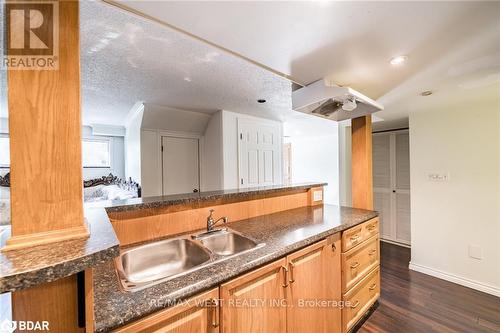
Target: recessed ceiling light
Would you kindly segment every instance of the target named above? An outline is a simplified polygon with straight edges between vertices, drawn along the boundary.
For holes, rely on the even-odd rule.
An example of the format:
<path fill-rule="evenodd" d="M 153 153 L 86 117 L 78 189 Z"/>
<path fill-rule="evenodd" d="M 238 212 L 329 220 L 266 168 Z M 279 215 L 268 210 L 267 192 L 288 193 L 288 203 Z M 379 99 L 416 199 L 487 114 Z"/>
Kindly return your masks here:
<path fill-rule="evenodd" d="M 403 55 L 399 56 L 397 56 L 390 59 L 390 64 L 393 65 L 401 65 L 405 63 L 407 61 L 408 57 Z"/>
<path fill-rule="evenodd" d="M 190 77 L 184 77 L 184 81 L 189 82 L 191 82 L 192 81 Z"/>
<path fill-rule="evenodd" d="M 262 104 L 263 103 L 267 102 L 266 101 L 265 99 L 258 99 L 257 102 Z"/>
<path fill-rule="evenodd" d="M 429 90 L 425 91 L 424 91 L 419 94 L 422 96 L 429 96 L 433 94 L 433 92 Z"/>

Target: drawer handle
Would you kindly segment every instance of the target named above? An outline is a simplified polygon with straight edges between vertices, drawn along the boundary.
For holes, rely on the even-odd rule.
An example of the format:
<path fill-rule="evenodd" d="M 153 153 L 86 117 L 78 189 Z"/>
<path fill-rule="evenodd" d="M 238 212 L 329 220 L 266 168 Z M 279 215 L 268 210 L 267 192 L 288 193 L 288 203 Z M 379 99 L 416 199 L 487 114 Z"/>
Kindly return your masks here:
<path fill-rule="evenodd" d="M 377 285 L 375 284 L 373 284 L 373 285 L 369 287 L 370 292 L 371 291 L 375 290 L 375 289 Z"/>
<path fill-rule="evenodd" d="M 349 267 L 352 269 L 356 269 L 355 268 L 359 267 L 360 263 L 359 265 L 359 262 L 357 262 L 353 264 Z"/>
<path fill-rule="evenodd" d="M 350 238 L 351 242 L 357 242 L 359 240 L 360 236 L 361 235 L 357 235 L 353 236 Z"/>
<path fill-rule="evenodd" d="M 378 251 L 374 249 L 370 251 L 369 254 L 371 256 L 373 255 Z"/>
<path fill-rule="evenodd" d="M 376 226 L 375 225 L 371 225 L 366 228 L 370 231 L 372 231 L 376 229 Z"/>
<path fill-rule="evenodd" d="M 357 301 L 352 305 L 350 306 L 353 310 L 354 309 L 358 307 L 360 303 L 359 300 Z"/>
<path fill-rule="evenodd" d="M 293 273 L 294 265 L 291 261 L 289 264 L 289 270 L 290 276 L 289 281 L 290 283 L 294 283 L 295 281 Z"/>
<path fill-rule="evenodd" d="M 281 268 L 283 271 L 283 278 L 285 282 L 282 285 L 283 289 L 284 288 L 288 287 L 289 283 L 288 285 L 288 270 L 285 266 L 281 266 Z"/>

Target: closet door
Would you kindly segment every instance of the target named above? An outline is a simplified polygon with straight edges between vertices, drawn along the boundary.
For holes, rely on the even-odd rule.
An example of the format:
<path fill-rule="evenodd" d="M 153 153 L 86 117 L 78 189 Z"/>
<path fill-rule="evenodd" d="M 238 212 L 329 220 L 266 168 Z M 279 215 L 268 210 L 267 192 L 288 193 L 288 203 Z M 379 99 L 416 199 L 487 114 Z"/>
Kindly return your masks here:
<path fill-rule="evenodd" d="M 374 207 L 380 214 L 380 232 L 383 239 L 392 239 L 392 207 L 391 162 L 391 137 L 390 133 L 375 133 L 372 138 L 373 162 L 373 176 L 374 198 Z"/>
<path fill-rule="evenodd" d="M 411 240 L 410 227 L 410 170 L 409 147 L 409 136 L 408 132 L 399 132 L 394 133 L 395 149 L 395 175 L 394 188 L 395 218 L 396 222 L 395 229 L 395 241 L 410 245 Z"/>
<path fill-rule="evenodd" d="M 374 209 L 380 212 L 380 226 L 381 239 L 399 243 L 409 245 L 411 240 L 410 229 L 410 176 L 409 153 L 409 136 L 408 131 L 396 131 L 398 132 L 376 133 L 373 134 L 373 163 Z"/>

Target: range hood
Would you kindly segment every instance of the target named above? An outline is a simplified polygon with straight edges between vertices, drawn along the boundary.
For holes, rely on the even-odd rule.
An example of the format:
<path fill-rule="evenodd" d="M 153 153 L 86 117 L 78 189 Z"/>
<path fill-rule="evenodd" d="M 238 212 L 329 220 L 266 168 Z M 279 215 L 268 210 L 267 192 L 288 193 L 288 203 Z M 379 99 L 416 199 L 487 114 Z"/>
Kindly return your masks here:
<path fill-rule="evenodd" d="M 347 87 L 341 87 L 330 83 L 326 80 L 319 80 L 305 87 L 298 89 L 292 93 L 292 102 L 293 110 L 300 112 L 309 114 L 336 121 L 340 121 L 359 117 L 374 113 L 383 109 L 382 105 L 351 88 Z"/>

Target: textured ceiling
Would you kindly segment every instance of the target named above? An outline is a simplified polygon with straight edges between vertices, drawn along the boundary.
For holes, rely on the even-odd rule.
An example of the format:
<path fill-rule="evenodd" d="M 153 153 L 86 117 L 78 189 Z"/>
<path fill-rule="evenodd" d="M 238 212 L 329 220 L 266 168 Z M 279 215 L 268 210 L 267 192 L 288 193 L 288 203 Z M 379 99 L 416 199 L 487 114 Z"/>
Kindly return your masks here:
<path fill-rule="evenodd" d="M 376 115 L 388 120 L 408 117 L 408 111 L 423 100 L 417 96 L 423 90 L 435 90 L 436 94 L 427 99 L 423 105 L 433 100 L 450 98 L 458 100 L 472 94 L 482 94 L 487 90 L 491 92 L 497 91 L 492 85 L 499 81 L 500 73 L 499 55 L 500 39 L 500 2 L 464 1 L 238 1 L 141 1 L 117 0 L 122 4 L 166 22 L 172 25 L 292 77 L 296 81 L 307 84 L 326 76 L 338 84 L 352 87 L 374 99 L 380 98 L 386 109 Z M 404 66 L 394 67 L 389 64 L 389 58 L 401 54 L 409 56 L 408 62 Z"/>
<path fill-rule="evenodd" d="M 80 10 L 81 20 L 81 66 L 83 117 L 84 123 L 122 124 L 128 112 L 137 101 L 176 108 L 209 113 L 222 109 L 280 120 L 291 114 L 291 82 L 239 58 L 225 53 L 203 43 L 154 22 L 149 21 L 102 2 L 82 1 Z M 268 103 L 260 104 L 255 101 L 261 98 L 266 99 Z"/>

